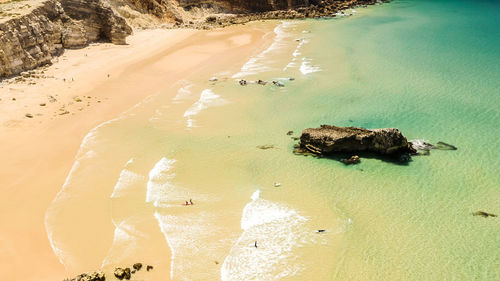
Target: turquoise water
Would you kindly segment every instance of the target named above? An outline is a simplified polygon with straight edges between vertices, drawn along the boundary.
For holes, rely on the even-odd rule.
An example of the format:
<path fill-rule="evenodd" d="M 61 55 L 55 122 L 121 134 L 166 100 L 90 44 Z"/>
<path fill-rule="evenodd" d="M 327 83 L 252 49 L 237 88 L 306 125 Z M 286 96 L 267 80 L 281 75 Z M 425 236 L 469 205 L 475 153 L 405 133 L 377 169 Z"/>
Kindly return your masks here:
<path fill-rule="evenodd" d="M 176 100 L 162 93 L 144 102 L 121 117 L 96 129 L 82 147 L 79 160 L 48 216 L 49 235 L 68 269 L 97 261 L 111 267 L 133 256 L 160 261 L 162 256 L 173 257 L 157 266 L 175 280 L 482 280 L 500 280 L 500 223 L 498 218 L 473 217 L 470 213 L 479 210 L 500 214 L 499 138 L 500 108 L 500 32 L 499 21 L 500 3 L 493 1 L 395 1 L 387 4 L 357 10 L 354 16 L 335 19 L 275 23 L 275 43 L 267 50 L 254 56 L 246 65 L 214 70 L 217 83 L 196 75 L 165 89 L 165 93 L 177 93 Z M 346 166 L 334 160 L 297 156 L 292 153 L 295 141 L 285 133 L 292 130 L 297 137 L 302 129 L 321 124 L 374 128 L 397 127 L 410 139 L 424 139 L 432 143 L 443 141 L 458 146 L 458 151 L 432 151 L 429 156 L 414 157 L 406 166 L 374 158 L 363 158 L 359 165 Z M 101 247 L 95 247 L 93 254 L 71 245 L 85 243 L 88 233 L 72 233 L 71 220 L 56 213 L 80 213 L 87 206 L 75 206 L 74 200 L 93 200 L 95 208 L 88 218 L 109 221 L 109 229 L 94 230 L 92 234 Z M 237 84 L 238 78 L 282 81 L 285 87 Z M 178 204 L 192 197 L 198 205 L 188 211 Z M 274 145 L 270 150 L 260 150 L 258 145 Z M 137 245 L 125 251 L 119 244 Z M 252 245 L 257 239 L 261 245 L 256 252 Z M 325 235 L 315 233 L 316 229 L 326 229 Z"/>

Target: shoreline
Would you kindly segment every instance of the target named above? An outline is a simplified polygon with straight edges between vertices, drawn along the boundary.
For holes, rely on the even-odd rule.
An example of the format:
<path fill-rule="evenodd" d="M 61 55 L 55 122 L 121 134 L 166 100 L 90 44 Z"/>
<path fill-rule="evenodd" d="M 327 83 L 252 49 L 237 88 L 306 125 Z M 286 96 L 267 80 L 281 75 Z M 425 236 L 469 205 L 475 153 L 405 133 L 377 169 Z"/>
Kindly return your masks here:
<path fill-rule="evenodd" d="M 117 116 L 150 95 L 160 93 L 166 83 L 173 83 L 193 73 L 207 73 L 208 80 L 212 68 L 231 63 L 243 63 L 253 54 L 266 47 L 271 41 L 265 35 L 272 31 L 274 23 L 257 23 L 244 26 L 239 25 L 207 31 L 178 29 L 174 30 L 150 30 L 138 32 L 129 38 L 130 45 L 118 46 L 110 44 L 100 44 L 77 50 L 67 50 L 57 63 L 45 69 L 43 75 L 55 78 L 35 78 L 32 85 L 25 83 L 3 85 L 0 89 L 0 109 L 3 113 L 0 120 L 3 132 L 0 136 L 0 153 L 9 156 L 1 164 L 1 175 L 5 193 L 1 200 L 2 212 L 0 223 L 6 227 L 0 233 L 0 248 L 7 249 L 0 261 L 0 269 L 3 277 L 18 280 L 63 279 L 67 274 L 53 252 L 46 235 L 44 224 L 45 211 L 59 190 L 73 164 L 74 158 L 84 136 L 94 127 Z M 26 116 L 31 113 L 32 118 Z"/>
<path fill-rule="evenodd" d="M 240 3 L 240 5 L 208 3 L 206 8 L 195 4 L 181 5 L 173 3 L 156 3 L 155 11 L 115 3 L 111 6 L 103 0 L 99 0 L 85 8 L 81 7 L 82 3 L 71 0 L 31 0 L 9 1 L 0 1 L 0 6 L 7 11 L 15 12 L 0 13 L 3 17 L 0 21 L 0 40 L 5 43 L 0 49 L 0 84 L 3 80 L 18 81 L 19 76 L 27 78 L 31 75 L 34 69 L 39 69 L 51 64 L 69 49 L 80 49 L 97 42 L 109 42 L 120 45 L 127 45 L 127 38 L 132 34 L 133 30 L 162 28 L 167 29 L 190 29 L 207 30 L 265 20 L 288 20 L 312 18 L 333 18 L 353 15 L 349 9 L 381 4 L 390 0 L 325 0 L 313 5 L 285 3 L 269 3 L 263 6 Z M 189 11 L 194 7 L 196 12 Z"/>

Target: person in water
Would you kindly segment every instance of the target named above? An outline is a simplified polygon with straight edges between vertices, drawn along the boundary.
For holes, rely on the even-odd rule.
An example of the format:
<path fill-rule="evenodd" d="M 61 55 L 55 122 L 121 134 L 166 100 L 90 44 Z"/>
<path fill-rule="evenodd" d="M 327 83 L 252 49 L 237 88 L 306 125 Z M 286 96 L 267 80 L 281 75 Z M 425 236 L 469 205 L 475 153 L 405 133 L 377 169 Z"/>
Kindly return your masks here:
<path fill-rule="evenodd" d="M 191 198 L 189 201 L 190 206 L 191 205 L 193 205 L 194 204 Z"/>

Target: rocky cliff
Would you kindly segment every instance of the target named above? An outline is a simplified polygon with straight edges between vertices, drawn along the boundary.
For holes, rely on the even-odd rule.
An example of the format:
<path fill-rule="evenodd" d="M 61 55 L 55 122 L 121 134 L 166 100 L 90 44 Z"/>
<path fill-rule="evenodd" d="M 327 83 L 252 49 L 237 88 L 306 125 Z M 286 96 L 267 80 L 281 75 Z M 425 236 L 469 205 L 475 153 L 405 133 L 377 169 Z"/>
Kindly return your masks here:
<path fill-rule="evenodd" d="M 124 44 L 126 36 L 131 34 L 132 30 L 127 24 L 124 19 L 116 14 L 109 5 L 101 0 L 47 0 L 39 3 L 23 15 L 0 21 L 0 77 L 13 75 L 50 62 L 52 58 L 60 53 L 65 48 L 81 48 L 92 42 L 100 40 L 112 42 L 118 44 Z"/>
<path fill-rule="evenodd" d="M 52 58 L 62 52 L 64 48 L 80 48 L 96 41 L 106 41 L 118 44 L 125 44 L 127 35 L 131 34 L 132 27 L 143 28 L 163 26 L 170 27 L 206 28 L 217 27 L 263 19 L 271 19 L 333 16 L 340 10 L 354 6 L 374 3 L 378 0 L 212 0 L 15 0 L 9 1 L 0 3 L 0 78 L 17 74 L 44 64 L 50 63 Z M 18 4 L 16 9 L 29 9 L 21 13 L 4 13 L 6 5 Z"/>

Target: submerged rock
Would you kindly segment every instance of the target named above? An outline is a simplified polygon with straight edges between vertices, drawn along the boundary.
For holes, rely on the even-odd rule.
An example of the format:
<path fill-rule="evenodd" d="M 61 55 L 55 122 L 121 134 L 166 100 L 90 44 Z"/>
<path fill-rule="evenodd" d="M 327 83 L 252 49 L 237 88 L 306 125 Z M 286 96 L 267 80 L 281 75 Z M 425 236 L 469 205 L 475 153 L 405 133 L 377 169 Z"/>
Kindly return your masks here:
<path fill-rule="evenodd" d="M 450 144 L 449 144 L 439 141 L 435 147 L 437 148 L 435 149 L 446 150 L 457 150 L 458 148 Z"/>
<path fill-rule="evenodd" d="M 436 149 L 441 150 L 457 150 L 458 148 L 450 144 L 445 143 L 440 141 L 435 145 L 432 144 L 423 140 L 413 140 L 411 141 L 410 142 L 411 146 L 417 151 L 418 155 L 430 155 L 430 150 Z"/>
<path fill-rule="evenodd" d="M 278 81 L 272 81 L 272 84 L 279 87 L 283 87 L 286 86 L 282 83 Z"/>
<path fill-rule="evenodd" d="M 274 145 L 260 145 L 256 147 L 263 150 L 264 150 L 276 148 L 275 147 Z"/>
<path fill-rule="evenodd" d="M 338 153 L 367 152 L 372 152 L 385 155 L 399 155 L 412 153 L 416 153 L 416 151 L 398 129 L 392 128 L 376 129 L 372 130 L 354 127 L 340 127 L 328 125 L 321 125 L 320 128 L 309 128 L 304 130 L 300 138 L 300 147 L 314 154 L 327 155 Z"/>
<path fill-rule="evenodd" d="M 481 216 L 486 218 L 489 217 L 497 217 L 497 215 L 492 213 L 488 213 L 483 211 L 477 211 L 472 213 L 473 216 Z"/>
<path fill-rule="evenodd" d="M 341 163 L 342 162 L 347 165 L 353 164 L 357 164 L 360 163 L 360 157 L 358 155 L 354 155 L 347 159 L 341 159 Z"/>

